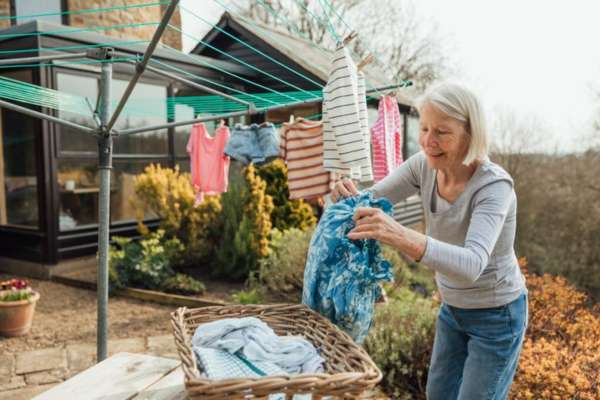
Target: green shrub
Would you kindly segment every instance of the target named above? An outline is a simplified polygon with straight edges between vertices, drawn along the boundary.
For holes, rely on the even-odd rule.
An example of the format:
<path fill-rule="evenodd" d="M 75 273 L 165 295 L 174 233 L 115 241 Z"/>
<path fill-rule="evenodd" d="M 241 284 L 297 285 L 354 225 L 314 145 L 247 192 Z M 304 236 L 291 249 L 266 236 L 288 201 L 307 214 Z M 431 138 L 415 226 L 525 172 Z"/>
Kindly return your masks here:
<path fill-rule="evenodd" d="M 216 263 L 213 269 L 213 274 L 218 277 L 236 280 L 246 280 L 250 273 L 258 269 L 259 260 L 269 255 L 269 236 L 271 229 L 270 217 L 273 207 L 271 197 L 265 193 L 266 184 L 255 172 L 254 165 L 250 165 L 243 170 L 243 179 L 231 180 L 228 192 L 222 195 L 222 204 L 221 223 L 222 229 L 221 240 L 216 253 Z"/>
<path fill-rule="evenodd" d="M 187 295 L 188 294 L 200 294 L 204 293 L 206 289 L 203 283 L 185 274 L 178 273 L 173 276 L 168 278 L 167 278 L 161 286 L 162 289 L 167 292 L 172 293 Z"/>
<path fill-rule="evenodd" d="M 110 246 L 109 255 L 109 260 L 111 272 L 109 276 L 114 286 L 119 287 L 139 287 L 151 289 L 155 289 L 172 274 L 173 261 L 177 259 L 179 252 L 183 251 L 183 246 L 177 238 L 165 239 L 165 231 L 160 229 L 155 232 L 149 234 L 147 238 L 137 241 L 128 238 L 118 237 L 113 238 L 118 246 Z"/>
<path fill-rule="evenodd" d="M 384 287 L 390 296 L 390 292 L 392 292 L 400 288 L 409 288 L 413 291 L 421 294 L 425 296 L 431 296 L 436 290 L 434 276 L 433 272 L 426 267 L 417 263 L 409 262 L 400 255 L 398 251 L 388 246 L 384 245 L 382 248 L 382 256 L 391 263 L 394 269 L 394 277 L 395 281 L 391 283 L 385 283 Z"/>
<path fill-rule="evenodd" d="M 276 229 L 272 231 L 271 242 L 271 253 L 265 258 L 260 261 L 260 268 L 251 281 L 250 286 L 265 291 L 280 301 L 293 302 L 299 302 L 301 298 L 304 271 L 309 244 L 313 233 L 313 229 L 303 230 L 292 228 L 282 232 Z"/>
<path fill-rule="evenodd" d="M 259 304 L 263 302 L 263 297 L 261 293 L 258 289 L 251 289 L 249 290 L 242 290 L 237 293 L 232 295 L 233 302 L 241 304 Z"/>
<path fill-rule="evenodd" d="M 299 199 L 293 200 L 289 200 L 289 192 L 287 180 L 287 167 L 283 161 L 279 159 L 258 168 L 256 173 L 267 183 L 266 192 L 273 200 L 274 208 L 271 214 L 271 221 L 272 227 L 282 231 L 292 228 L 297 228 L 303 230 L 316 226 L 317 219 L 311 206 L 303 200 Z"/>
<path fill-rule="evenodd" d="M 179 259 L 184 249 L 182 243 L 176 238 L 166 238 L 164 230 L 159 229 L 155 232 L 149 234 L 146 238 L 136 241 L 129 238 L 117 237 L 113 238 L 116 244 L 109 247 L 109 280 L 112 288 L 132 287 L 156 290 L 164 290 L 185 293 L 198 293 L 204 290 L 202 283 L 193 279 L 174 272 L 173 267 Z"/>
<path fill-rule="evenodd" d="M 400 288 L 390 297 L 389 302 L 376 308 L 373 325 L 365 342 L 365 348 L 373 360 L 383 372 L 383 378 L 381 386 L 388 395 L 395 399 L 425 399 L 425 391 L 427 375 L 435 330 L 435 323 L 439 305 L 430 299 L 416 294 L 407 288 Z"/>

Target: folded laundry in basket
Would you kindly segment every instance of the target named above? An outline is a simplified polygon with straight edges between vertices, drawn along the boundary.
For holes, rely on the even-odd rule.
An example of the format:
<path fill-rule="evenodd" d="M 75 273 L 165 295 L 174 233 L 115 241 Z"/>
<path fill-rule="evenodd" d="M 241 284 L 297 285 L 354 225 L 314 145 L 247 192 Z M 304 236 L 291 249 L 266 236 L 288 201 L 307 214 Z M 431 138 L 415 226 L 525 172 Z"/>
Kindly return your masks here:
<path fill-rule="evenodd" d="M 250 362 L 242 356 L 232 354 L 224 350 L 200 347 L 193 347 L 198 361 L 207 378 L 218 380 L 250 377 L 248 378 L 260 377 L 270 375 L 285 375 L 288 373 L 271 362 L 265 361 L 260 361 Z M 293 395 L 293 400 L 311 400 L 312 396 L 308 394 Z M 286 400 L 285 394 L 277 393 L 269 396 L 269 400 Z"/>
<path fill-rule="evenodd" d="M 198 363 L 208 378 L 213 379 L 226 379 L 252 377 L 258 377 L 270 375 L 287 375 L 286 371 L 280 368 L 274 363 L 267 361 L 257 361 L 251 362 L 241 356 L 227 352 L 228 351 L 218 349 L 195 346 L 193 348 L 196 355 Z"/>
<path fill-rule="evenodd" d="M 196 348 L 209 348 L 223 350 L 233 355 L 238 355 L 253 364 L 269 362 L 287 373 L 310 373 L 323 372 L 323 366 L 324 360 L 310 342 L 299 336 L 279 336 L 265 323 L 256 317 L 247 317 L 243 318 L 229 318 L 202 324 L 197 327 L 192 339 L 192 347 L 196 353 Z"/>

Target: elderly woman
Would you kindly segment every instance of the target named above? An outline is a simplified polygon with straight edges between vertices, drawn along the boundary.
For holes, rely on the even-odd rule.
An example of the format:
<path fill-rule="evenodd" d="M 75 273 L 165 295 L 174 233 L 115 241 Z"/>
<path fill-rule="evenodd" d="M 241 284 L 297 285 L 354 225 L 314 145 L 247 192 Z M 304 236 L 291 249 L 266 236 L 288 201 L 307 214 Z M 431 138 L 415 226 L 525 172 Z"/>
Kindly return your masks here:
<path fill-rule="evenodd" d="M 358 208 L 354 217 L 357 226 L 347 234 L 350 239 L 374 239 L 391 246 L 434 270 L 442 302 L 436 326 L 436 331 L 427 384 L 427 398 L 431 400 L 444 399 L 506 399 L 517 365 L 527 323 L 527 290 L 514 250 L 516 223 L 516 198 L 511 177 L 506 171 L 488 159 L 488 137 L 481 105 L 474 94 L 459 84 L 443 84 L 426 93 L 419 103 L 420 123 L 419 143 L 423 151 L 411 157 L 396 170 L 371 188 L 375 197 L 385 197 L 395 203 L 417 193 L 421 196 L 426 222 L 426 235 L 404 227 L 377 208 Z M 342 180 L 333 190 L 332 199 L 359 194 L 351 180 Z"/>

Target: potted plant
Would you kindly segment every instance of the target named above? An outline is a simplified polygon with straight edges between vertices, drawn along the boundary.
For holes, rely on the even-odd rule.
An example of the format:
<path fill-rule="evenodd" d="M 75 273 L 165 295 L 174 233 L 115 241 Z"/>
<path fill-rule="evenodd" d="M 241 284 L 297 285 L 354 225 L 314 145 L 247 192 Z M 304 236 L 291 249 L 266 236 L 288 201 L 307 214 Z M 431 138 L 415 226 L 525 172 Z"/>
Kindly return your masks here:
<path fill-rule="evenodd" d="M 40 297 L 39 293 L 32 290 L 28 281 L 19 279 L 12 279 L 5 281 L 0 281 L 0 335 L 7 336 L 19 336 L 27 334 L 30 330 L 36 303 Z"/>

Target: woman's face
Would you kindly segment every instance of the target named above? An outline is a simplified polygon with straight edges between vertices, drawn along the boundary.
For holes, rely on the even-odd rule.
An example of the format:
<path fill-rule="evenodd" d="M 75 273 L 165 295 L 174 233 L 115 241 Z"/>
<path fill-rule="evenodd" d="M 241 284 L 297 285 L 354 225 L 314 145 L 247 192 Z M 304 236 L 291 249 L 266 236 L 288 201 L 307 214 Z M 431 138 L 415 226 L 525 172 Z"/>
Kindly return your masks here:
<path fill-rule="evenodd" d="M 467 153 L 469 144 L 469 137 L 464 123 L 453 118 L 447 115 L 429 103 L 425 103 L 420 111 L 420 126 L 419 143 L 426 155 L 427 161 L 430 167 L 434 169 L 445 169 L 460 166 Z"/>

